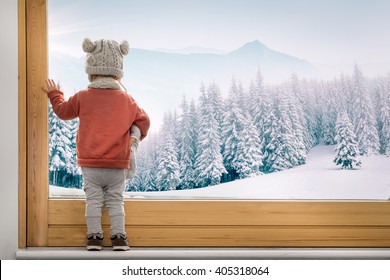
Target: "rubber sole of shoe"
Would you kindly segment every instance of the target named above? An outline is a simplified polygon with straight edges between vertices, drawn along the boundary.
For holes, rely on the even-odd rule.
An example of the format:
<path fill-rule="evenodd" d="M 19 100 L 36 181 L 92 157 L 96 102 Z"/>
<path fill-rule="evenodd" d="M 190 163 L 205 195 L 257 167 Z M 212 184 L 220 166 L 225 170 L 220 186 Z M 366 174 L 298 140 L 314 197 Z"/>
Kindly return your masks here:
<path fill-rule="evenodd" d="M 100 251 L 102 250 L 102 246 L 94 245 L 90 245 L 85 248 L 89 251 Z"/>
<path fill-rule="evenodd" d="M 113 251 L 126 251 L 130 249 L 130 247 L 128 246 L 113 246 Z"/>

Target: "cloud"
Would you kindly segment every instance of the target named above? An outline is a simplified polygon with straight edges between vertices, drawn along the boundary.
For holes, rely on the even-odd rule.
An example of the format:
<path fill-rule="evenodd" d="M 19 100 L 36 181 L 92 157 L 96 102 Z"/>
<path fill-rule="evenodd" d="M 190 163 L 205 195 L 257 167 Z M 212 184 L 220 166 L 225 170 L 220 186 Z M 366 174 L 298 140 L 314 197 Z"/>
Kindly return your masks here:
<path fill-rule="evenodd" d="M 54 36 L 59 35 L 70 34 L 80 32 L 84 32 L 94 30 L 101 29 L 109 27 L 108 25 L 99 25 L 101 26 L 96 25 L 96 21 L 83 21 L 85 22 L 80 22 L 64 25 L 62 25 L 58 27 L 53 27 L 49 28 L 49 36 Z"/>

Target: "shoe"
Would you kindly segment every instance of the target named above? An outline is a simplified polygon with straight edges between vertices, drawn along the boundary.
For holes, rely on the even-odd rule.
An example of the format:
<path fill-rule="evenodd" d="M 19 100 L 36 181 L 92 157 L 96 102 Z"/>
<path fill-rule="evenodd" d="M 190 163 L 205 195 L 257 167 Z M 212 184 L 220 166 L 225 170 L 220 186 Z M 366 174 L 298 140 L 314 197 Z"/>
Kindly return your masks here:
<path fill-rule="evenodd" d="M 114 252 L 115 251 L 124 251 L 129 250 L 129 247 L 127 238 L 125 234 L 119 233 L 111 236 L 111 240 Z"/>
<path fill-rule="evenodd" d="M 103 248 L 103 236 L 100 234 L 88 234 L 86 240 L 87 246 L 86 246 L 88 251 L 101 251 Z"/>

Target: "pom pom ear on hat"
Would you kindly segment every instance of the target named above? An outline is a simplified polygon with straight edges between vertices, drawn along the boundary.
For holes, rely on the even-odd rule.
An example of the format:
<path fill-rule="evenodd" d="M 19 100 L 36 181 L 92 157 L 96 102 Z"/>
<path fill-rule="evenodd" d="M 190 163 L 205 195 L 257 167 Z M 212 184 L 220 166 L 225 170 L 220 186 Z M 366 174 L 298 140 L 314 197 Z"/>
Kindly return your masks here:
<path fill-rule="evenodd" d="M 129 43 L 125 40 L 121 42 L 119 46 L 122 54 L 125 55 L 127 55 L 129 52 Z"/>
<path fill-rule="evenodd" d="M 94 51 L 96 47 L 96 43 L 91 41 L 89 38 L 85 38 L 83 41 L 82 46 L 84 52 L 89 53 L 93 52 Z"/>

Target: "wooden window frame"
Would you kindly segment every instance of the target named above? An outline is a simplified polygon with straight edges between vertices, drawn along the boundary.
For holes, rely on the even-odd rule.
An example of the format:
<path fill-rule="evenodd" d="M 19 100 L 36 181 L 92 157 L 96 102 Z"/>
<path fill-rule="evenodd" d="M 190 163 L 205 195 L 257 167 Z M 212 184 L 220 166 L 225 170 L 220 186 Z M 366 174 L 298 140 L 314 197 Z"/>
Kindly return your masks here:
<path fill-rule="evenodd" d="M 125 202 L 126 218 L 126 228 L 132 246 L 179 246 L 296 247 L 390 247 L 390 201 L 218 201 L 198 200 L 186 201 L 156 200 L 150 201 L 132 200 Z M 18 0 L 19 44 L 19 248 L 50 246 L 83 246 L 86 229 L 83 200 L 48 200 L 48 129 L 47 98 L 41 88 L 47 76 L 47 29 L 46 0 Z M 107 213 L 103 214 L 103 226 L 107 237 L 109 228 Z"/>

